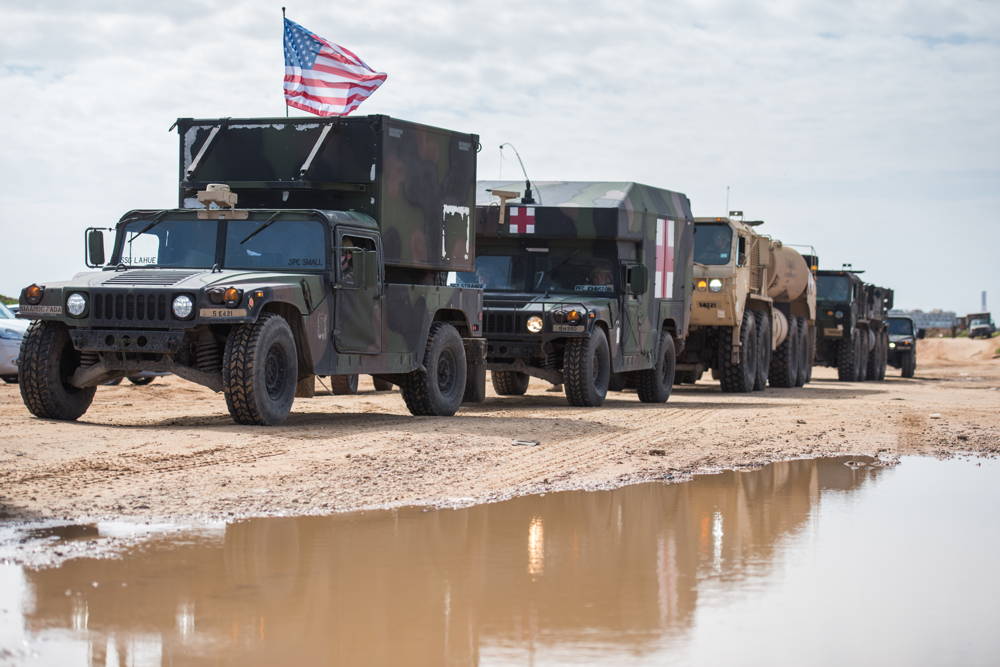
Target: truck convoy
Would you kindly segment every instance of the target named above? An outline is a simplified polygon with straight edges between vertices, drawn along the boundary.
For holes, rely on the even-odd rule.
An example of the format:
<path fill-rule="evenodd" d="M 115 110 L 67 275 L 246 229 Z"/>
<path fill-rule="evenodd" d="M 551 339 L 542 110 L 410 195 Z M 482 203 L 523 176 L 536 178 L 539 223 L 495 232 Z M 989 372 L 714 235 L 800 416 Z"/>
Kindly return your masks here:
<path fill-rule="evenodd" d="M 287 418 L 295 396 L 312 396 L 315 376 L 348 376 L 364 373 L 400 386 L 407 407 L 414 415 L 452 415 L 464 398 L 482 399 L 485 343 L 481 335 L 481 289 L 445 285 L 448 271 L 473 271 L 476 249 L 473 231 L 477 137 L 380 116 L 332 119 L 256 118 L 176 121 L 180 137 L 179 209 L 128 211 L 117 225 L 110 261 L 105 262 L 102 231 L 87 231 L 87 264 L 97 270 L 66 281 L 33 284 L 21 291 L 21 315 L 34 319 L 24 339 L 19 368 L 21 394 L 26 407 L 38 417 L 73 420 L 86 413 L 98 384 L 142 371 L 166 371 L 224 393 L 230 414 L 240 424 L 278 424 Z"/>
<path fill-rule="evenodd" d="M 886 325 L 889 311 L 893 304 L 893 290 L 863 282 L 858 276 L 862 271 L 846 270 L 820 270 L 817 275 L 818 283 L 818 321 L 816 333 L 816 363 L 837 368 L 839 381 L 884 380 L 889 348 L 889 335 Z"/>
<path fill-rule="evenodd" d="M 677 382 L 694 384 L 708 368 L 719 380 L 723 392 L 748 392 L 762 390 L 769 384 L 776 387 L 801 387 L 811 378 L 812 344 L 816 315 L 816 287 L 811 267 L 797 251 L 755 231 L 760 221 L 744 221 L 741 212 L 733 211 L 729 217 L 695 218 L 693 263 L 694 285 L 688 341 L 678 365 Z"/>
<path fill-rule="evenodd" d="M 914 376 L 916 365 L 916 340 L 924 337 L 924 331 L 917 329 L 912 318 L 904 316 L 892 316 L 887 319 L 888 346 L 887 355 L 887 364 L 900 369 L 902 377 L 910 378 Z"/>
<path fill-rule="evenodd" d="M 642 402 L 662 403 L 669 398 L 674 380 L 676 354 L 683 348 L 688 322 L 691 277 L 692 223 L 689 200 L 683 194 L 631 182 L 538 182 L 531 188 L 512 181 L 482 181 L 477 185 L 476 272 L 458 272 L 453 279 L 456 286 L 484 287 L 484 334 L 487 339 L 487 363 L 498 395 L 523 395 L 531 375 L 565 387 L 566 400 L 573 406 L 601 406 L 610 388 L 635 387 Z"/>

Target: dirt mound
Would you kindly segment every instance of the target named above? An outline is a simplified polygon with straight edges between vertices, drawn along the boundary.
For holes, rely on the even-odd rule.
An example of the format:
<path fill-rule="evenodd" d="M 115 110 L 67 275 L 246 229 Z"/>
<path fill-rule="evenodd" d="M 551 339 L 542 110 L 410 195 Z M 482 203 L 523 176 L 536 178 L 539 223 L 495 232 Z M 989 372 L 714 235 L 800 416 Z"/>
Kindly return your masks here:
<path fill-rule="evenodd" d="M 939 338 L 930 338 L 919 341 L 917 351 L 918 363 L 950 362 L 959 363 L 982 360 L 989 360 L 994 358 L 995 352 L 1000 345 L 1000 339 Z"/>

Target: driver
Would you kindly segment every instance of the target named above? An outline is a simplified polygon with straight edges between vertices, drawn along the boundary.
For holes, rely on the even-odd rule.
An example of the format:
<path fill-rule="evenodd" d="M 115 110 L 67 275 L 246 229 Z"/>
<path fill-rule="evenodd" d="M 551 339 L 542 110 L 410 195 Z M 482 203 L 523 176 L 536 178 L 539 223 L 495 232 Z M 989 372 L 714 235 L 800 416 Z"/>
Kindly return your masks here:
<path fill-rule="evenodd" d="M 592 285 L 607 286 L 613 285 L 613 276 L 611 271 L 609 268 L 599 266 L 592 269 L 590 275 L 590 282 Z"/>

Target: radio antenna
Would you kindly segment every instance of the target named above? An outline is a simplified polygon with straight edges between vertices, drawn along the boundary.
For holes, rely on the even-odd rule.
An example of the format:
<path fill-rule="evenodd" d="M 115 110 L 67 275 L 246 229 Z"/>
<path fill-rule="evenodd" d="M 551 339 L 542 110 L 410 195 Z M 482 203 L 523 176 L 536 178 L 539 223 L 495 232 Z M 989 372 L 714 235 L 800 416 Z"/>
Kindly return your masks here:
<path fill-rule="evenodd" d="M 502 163 L 502 151 L 505 146 L 509 146 L 514 152 L 517 160 L 522 170 L 525 180 L 525 191 L 521 199 L 523 204 L 536 204 L 532 192 L 531 183 L 522 160 L 516 148 L 510 142 L 505 142 L 500 145 L 501 157 L 501 165 Z M 541 204 L 541 197 L 539 196 L 538 204 Z"/>

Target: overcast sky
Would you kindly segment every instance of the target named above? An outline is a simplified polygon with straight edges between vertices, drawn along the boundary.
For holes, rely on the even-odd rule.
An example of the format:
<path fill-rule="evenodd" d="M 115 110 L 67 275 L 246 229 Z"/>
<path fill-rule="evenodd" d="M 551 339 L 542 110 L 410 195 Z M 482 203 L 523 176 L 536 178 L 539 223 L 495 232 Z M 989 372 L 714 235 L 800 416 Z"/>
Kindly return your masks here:
<path fill-rule="evenodd" d="M 354 51 L 389 79 L 356 113 L 379 113 L 480 134 L 479 178 L 495 179 L 501 170 L 499 143 L 513 142 L 534 179 L 639 181 L 687 193 L 696 215 L 724 215 L 730 185 L 730 207 L 767 221 L 763 230 L 787 242 L 813 244 L 827 269 L 849 261 L 872 281 L 895 288 L 897 307 L 977 311 L 981 289 L 989 290 L 994 312 L 1000 305 L 1000 1 L 883 2 L 584 2 L 389 2 L 289 3 L 288 18 Z M 66 279 L 82 268 L 83 228 L 113 224 L 128 209 L 176 206 L 177 135 L 166 131 L 176 117 L 283 116 L 281 4 L 258 2 L 101 2 L 45 0 L 35 3 L 0 1 L 5 27 L 0 50 L 0 170 L 1 292 L 14 295 L 28 282 Z M 502 165 L 504 178 L 516 175 L 509 155 Z"/>

